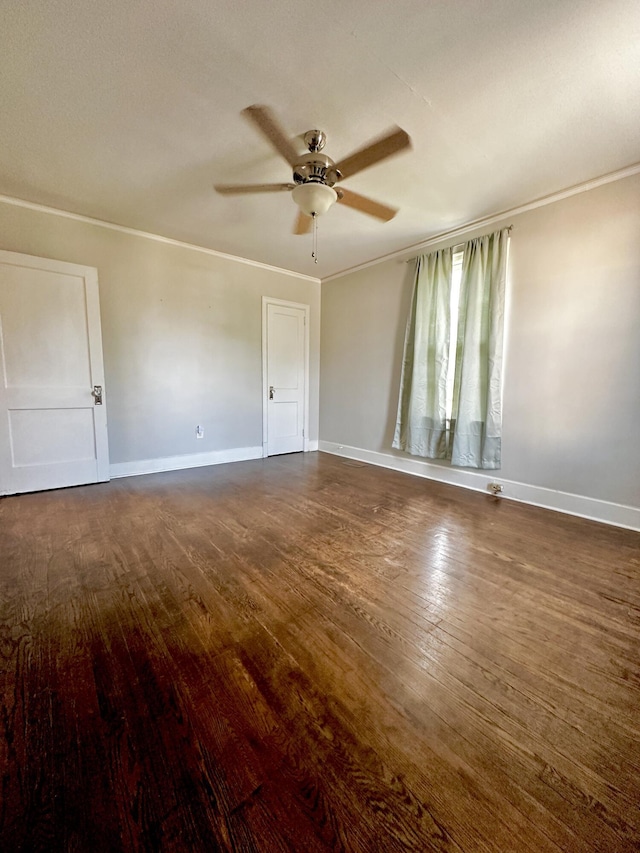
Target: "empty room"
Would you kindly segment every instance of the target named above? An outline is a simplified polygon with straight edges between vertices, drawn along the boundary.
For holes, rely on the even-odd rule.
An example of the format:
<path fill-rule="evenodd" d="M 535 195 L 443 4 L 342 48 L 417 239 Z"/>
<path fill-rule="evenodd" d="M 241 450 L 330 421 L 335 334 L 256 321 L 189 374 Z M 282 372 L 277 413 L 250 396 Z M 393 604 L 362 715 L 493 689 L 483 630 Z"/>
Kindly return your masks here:
<path fill-rule="evenodd" d="M 0 6 L 0 848 L 8 853 L 200 853 L 402 853 L 629 853 L 640 849 L 640 9 L 637 0 L 298 2 L 5 0 Z"/>

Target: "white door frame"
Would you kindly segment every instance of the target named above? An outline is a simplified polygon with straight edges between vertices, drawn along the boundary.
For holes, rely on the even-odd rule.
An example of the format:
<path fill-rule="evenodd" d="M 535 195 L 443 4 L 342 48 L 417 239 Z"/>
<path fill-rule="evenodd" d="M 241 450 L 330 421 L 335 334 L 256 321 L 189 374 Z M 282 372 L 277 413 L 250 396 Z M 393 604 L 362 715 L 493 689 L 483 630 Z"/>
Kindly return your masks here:
<path fill-rule="evenodd" d="M 263 457 L 268 457 L 268 380 L 267 341 L 268 319 L 268 305 L 275 305 L 304 310 L 304 374 L 305 378 L 304 401 L 303 452 L 308 452 L 309 448 L 309 330 L 310 305 L 301 303 L 288 301 L 267 296 L 262 296 L 262 412 L 263 416 L 262 439 Z"/>

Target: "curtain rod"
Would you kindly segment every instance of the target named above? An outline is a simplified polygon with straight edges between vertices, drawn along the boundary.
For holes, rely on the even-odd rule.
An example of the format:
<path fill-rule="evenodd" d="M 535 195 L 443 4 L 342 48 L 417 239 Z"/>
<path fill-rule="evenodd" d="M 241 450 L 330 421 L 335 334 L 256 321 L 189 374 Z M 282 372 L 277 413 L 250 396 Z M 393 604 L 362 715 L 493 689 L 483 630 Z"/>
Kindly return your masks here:
<path fill-rule="evenodd" d="M 416 260 L 416 258 L 426 253 L 422 252 L 405 260 L 405 263 L 410 263 Z M 458 243 L 454 244 L 451 248 L 455 249 L 461 247 L 465 245 L 465 242 L 470 242 L 468 241 Z M 514 228 L 514 224 L 510 224 L 512 225 L 506 226 L 506 229 L 510 234 Z M 443 240 L 447 239 L 445 234 L 442 239 Z M 437 238 L 433 242 L 440 242 Z M 506 230 L 504 229 L 498 229 L 501 230 Z M 477 239 L 476 237 L 472 239 Z"/>

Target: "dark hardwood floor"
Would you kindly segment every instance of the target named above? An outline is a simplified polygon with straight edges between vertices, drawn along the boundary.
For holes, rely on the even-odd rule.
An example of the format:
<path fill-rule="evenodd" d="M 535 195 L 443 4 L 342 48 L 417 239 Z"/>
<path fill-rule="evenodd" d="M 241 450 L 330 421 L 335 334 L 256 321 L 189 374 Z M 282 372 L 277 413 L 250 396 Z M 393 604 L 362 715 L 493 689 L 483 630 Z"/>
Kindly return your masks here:
<path fill-rule="evenodd" d="M 316 453 L 119 480 L 108 484 L 0 499 L 0 851 L 301 851 L 506 851 L 636 851 L 640 849 L 640 535 Z"/>

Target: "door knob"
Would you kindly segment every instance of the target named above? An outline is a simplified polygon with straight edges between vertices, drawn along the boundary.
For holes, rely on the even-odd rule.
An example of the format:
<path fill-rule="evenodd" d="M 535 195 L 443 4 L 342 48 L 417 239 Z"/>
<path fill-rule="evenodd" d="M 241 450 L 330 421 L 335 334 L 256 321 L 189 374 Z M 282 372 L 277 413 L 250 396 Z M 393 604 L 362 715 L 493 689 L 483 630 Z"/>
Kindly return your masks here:
<path fill-rule="evenodd" d="M 92 392 L 91 392 L 94 398 L 94 405 L 102 405 L 102 386 L 96 384 L 93 388 Z"/>
<path fill-rule="evenodd" d="M 271 400 L 275 399 L 274 398 L 275 391 L 274 386 L 269 386 L 269 399 Z"/>

